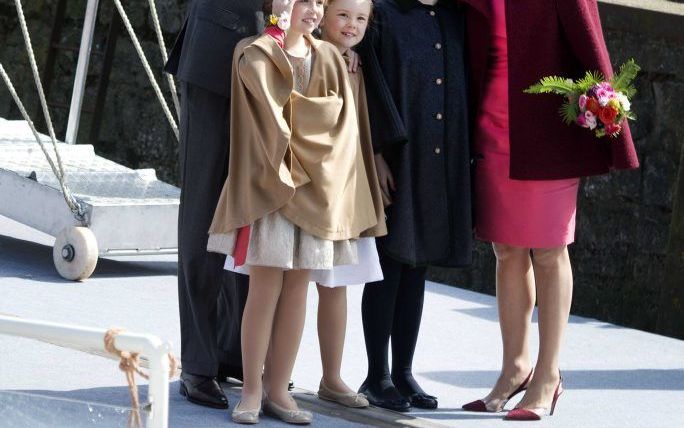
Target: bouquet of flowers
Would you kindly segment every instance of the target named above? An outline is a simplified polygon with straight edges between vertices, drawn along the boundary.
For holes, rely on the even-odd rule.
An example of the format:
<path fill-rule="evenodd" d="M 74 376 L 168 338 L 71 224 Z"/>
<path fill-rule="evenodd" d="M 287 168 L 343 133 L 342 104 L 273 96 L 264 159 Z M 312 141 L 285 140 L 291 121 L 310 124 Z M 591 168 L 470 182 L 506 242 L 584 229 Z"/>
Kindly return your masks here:
<path fill-rule="evenodd" d="M 622 122 L 627 119 L 635 121 L 636 117 L 631 110 L 630 100 L 636 92 L 632 82 L 641 69 L 632 58 L 626 63 L 621 66 L 619 72 L 608 81 L 603 75 L 597 72 L 587 72 L 583 78 L 575 81 L 561 77 L 553 76 L 544 77 L 536 84 L 523 91 L 532 94 L 554 93 L 564 96 L 565 100 L 560 109 L 560 115 L 567 124 L 575 123 L 580 126 L 594 131 L 596 136 L 600 138 L 606 136 L 615 137 L 619 135 L 622 130 Z"/>

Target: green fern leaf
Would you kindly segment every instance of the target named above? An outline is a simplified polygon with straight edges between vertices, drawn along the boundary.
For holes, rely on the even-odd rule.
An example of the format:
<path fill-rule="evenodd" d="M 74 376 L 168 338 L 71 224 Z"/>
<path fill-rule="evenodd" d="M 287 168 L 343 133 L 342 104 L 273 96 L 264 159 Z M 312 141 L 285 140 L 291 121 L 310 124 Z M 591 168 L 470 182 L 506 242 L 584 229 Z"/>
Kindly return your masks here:
<path fill-rule="evenodd" d="M 566 102 L 561 105 L 559 111 L 560 115 L 564 122 L 569 125 L 575 122 L 580 112 L 579 107 L 576 102 Z"/>
<path fill-rule="evenodd" d="M 624 92 L 627 94 L 630 89 L 635 93 L 636 91 L 631 84 L 638 74 L 641 69 L 636 63 L 634 59 L 630 59 L 624 64 L 620 68 L 619 72 L 612 77 L 611 84 L 615 90 Z M 630 97 L 629 93 L 627 96 Z"/>
<path fill-rule="evenodd" d="M 592 87 L 606 80 L 601 73 L 597 72 L 588 71 L 583 78 L 576 82 L 576 88 L 577 92 L 581 93 L 585 93 Z"/>
<path fill-rule="evenodd" d="M 575 86 L 574 82 L 572 80 L 563 78 L 558 76 L 550 76 L 542 78 L 537 84 L 531 86 L 523 92 L 533 94 L 553 93 L 561 95 L 568 95 L 574 92 Z"/>

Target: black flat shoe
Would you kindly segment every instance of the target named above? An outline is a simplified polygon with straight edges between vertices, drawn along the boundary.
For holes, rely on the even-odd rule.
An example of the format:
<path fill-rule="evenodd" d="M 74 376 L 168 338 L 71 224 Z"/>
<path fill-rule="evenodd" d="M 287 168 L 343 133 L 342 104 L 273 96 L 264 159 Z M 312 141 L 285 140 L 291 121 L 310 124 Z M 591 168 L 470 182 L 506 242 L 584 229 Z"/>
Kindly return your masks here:
<path fill-rule="evenodd" d="M 411 406 L 422 409 L 437 409 L 438 405 L 437 397 L 432 396 L 425 393 L 415 393 L 407 397 L 411 405 Z"/>
<path fill-rule="evenodd" d="M 225 394 L 216 380 L 211 377 L 200 376 L 184 373 L 182 373 L 181 378 L 179 393 L 192 403 L 213 408 L 224 409 L 228 409 L 228 401 Z"/>
<path fill-rule="evenodd" d="M 240 382 L 243 382 L 243 371 L 241 367 L 224 364 L 219 364 L 217 378 L 219 382 L 230 382 L 229 379 L 234 379 Z"/>
<path fill-rule="evenodd" d="M 410 402 L 411 406 L 422 409 L 436 409 L 438 406 L 438 402 L 437 397 L 425 393 L 415 380 L 410 372 L 408 375 L 398 376 L 392 376 L 392 381 L 400 394 Z"/>
<path fill-rule="evenodd" d="M 371 405 L 382 408 L 399 412 L 408 412 L 411 408 L 411 403 L 399 393 L 399 391 L 392 385 L 383 387 L 379 384 L 375 384 L 363 383 L 358 392 L 364 394 Z"/>

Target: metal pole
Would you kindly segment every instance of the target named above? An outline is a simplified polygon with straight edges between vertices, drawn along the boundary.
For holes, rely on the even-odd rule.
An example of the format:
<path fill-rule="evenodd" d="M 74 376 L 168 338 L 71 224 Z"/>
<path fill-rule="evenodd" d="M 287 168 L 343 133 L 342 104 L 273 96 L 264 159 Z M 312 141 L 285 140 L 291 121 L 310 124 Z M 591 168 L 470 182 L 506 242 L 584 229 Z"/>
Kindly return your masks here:
<path fill-rule="evenodd" d="M 99 0 L 88 0 L 84 21 L 83 29 L 80 46 L 79 55 L 75 76 L 67 128 L 65 142 L 69 144 L 75 144 L 77 136 L 86 81 L 94 31 L 96 22 L 98 5 Z"/>

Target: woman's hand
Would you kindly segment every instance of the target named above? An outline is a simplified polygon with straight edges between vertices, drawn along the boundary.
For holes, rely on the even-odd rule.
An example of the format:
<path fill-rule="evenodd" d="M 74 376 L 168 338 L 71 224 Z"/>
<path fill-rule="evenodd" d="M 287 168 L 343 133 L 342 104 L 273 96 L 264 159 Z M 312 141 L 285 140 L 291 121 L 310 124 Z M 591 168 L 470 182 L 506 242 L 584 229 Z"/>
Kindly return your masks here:
<path fill-rule="evenodd" d="M 349 49 L 347 53 L 347 55 L 349 59 L 348 67 L 348 71 L 351 73 L 356 73 L 358 70 L 359 65 L 361 65 L 360 56 L 356 52 L 351 49 Z"/>
<path fill-rule="evenodd" d="M 382 154 L 377 154 L 374 156 L 376 169 L 381 190 L 382 197 L 384 208 L 392 204 L 391 192 L 396 191 L 395 182 L 390 169 Z"/>

